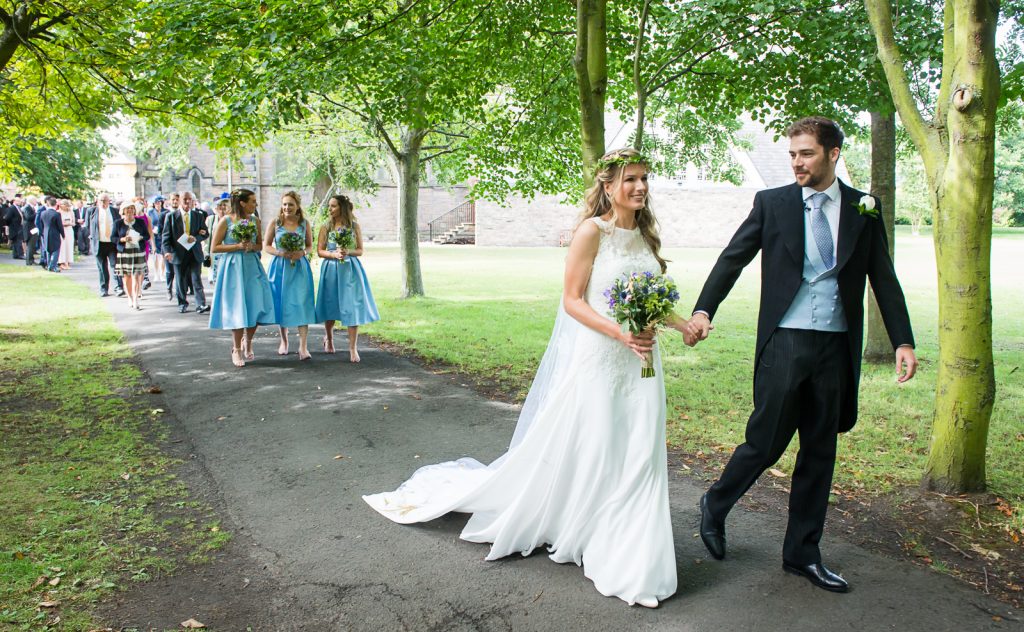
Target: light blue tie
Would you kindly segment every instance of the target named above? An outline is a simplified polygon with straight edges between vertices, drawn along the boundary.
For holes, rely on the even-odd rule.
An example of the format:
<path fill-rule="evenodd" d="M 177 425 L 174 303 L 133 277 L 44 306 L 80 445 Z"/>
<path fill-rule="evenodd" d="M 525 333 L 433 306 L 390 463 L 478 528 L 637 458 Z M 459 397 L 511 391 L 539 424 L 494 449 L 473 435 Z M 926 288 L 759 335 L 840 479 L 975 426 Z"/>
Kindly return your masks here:
<path fill-rule="evenodd" d="M 829 223 L 822 210 L 822 206 L 828 198 L 826 193 L 818 192 L 809 197 L 810 206 L 809 210 L 811 214 L 811 227 L 813 236 L 823 262 L 828 270 L 834 266 L 834 244 Z"/>

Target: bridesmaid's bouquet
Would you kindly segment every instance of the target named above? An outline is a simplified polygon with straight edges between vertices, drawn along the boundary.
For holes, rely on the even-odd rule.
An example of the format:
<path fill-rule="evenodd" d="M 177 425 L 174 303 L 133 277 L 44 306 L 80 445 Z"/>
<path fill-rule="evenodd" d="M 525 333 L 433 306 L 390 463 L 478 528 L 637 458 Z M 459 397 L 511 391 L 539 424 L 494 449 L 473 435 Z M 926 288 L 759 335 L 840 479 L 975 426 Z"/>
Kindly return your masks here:
<path fill-rule="evenodd" d="M 240 243 L 249 242 L 255 243 L 257 238 L 257 229 L 255 221 L 250 219 L 244 219 L 232 225 L 231 236 L 235 241 Z"/>
<path fill-rule="evenodd" d="M 680 298 L 676 283 L 667 275 L 656 275 L 650 272 L 634 273 L 625 274 L 603 293 L 608 300 L 609 314 L 621 325 L 622 330 L 637 334 L 657 326 L 671 314 L 675 304 Z M 641 369 L 641 378 L 654 377 L 653 354 L 648 351 L 643 359 Z"/>
<path fill-rule="evenodd" d="M 288 232 L 284 232 L 278 240 L 278 246 L 279 248 L 288 252 L 295 252 L 303 250 L 305 247 L 305 240 L 303 236 L 296 233 Z M 296 266 L 296 262 L 293 258 L 290 262 L 292 266 Z"/>
<path fill-rule="evenodd" d="M 338 249 L 349 250 L 354 249 L 356 245 L 355 235 L 353 229 L 346 227 L 337 229 L 333 229 L 328 232 L 328 242 L 336 244 Z M 340 261 L 345 264 L 346 259 L 342 258 Z"/>

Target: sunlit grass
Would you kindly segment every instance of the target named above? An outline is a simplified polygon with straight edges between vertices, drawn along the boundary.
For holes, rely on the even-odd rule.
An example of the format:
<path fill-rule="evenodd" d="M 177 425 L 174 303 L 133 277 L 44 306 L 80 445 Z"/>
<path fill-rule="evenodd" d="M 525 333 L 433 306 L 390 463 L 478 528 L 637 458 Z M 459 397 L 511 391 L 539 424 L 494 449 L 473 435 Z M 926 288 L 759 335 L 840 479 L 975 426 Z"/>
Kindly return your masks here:
<path fill-rule="evenodd" d="M 169 472 L 171 461 L 152 444 L 160 427 L 152 421 L 152 410 L 140 410 L 128 397 L 141 389 L 141 373 L 130 361 L 130 351 L 109 315 L 91 292 L 66 278 L 23 267 L 1 266 L 0 275 L 0 401 L 0 630 L 45 628 L 59 618 L 62 630 L 91 630 L 99 627 L 89 614 L 95 601 L 124 585 L 170 571 L 181 556 L 197 559 L 230 536 L 206 527 L 209 511 L 188 502 L 185 490 Z M 174 502 L 183 508 L 171 521 L 157 515 L 154 507 Z M 51 607 L 38 606 L 44 601 L 59 604 Z"/>

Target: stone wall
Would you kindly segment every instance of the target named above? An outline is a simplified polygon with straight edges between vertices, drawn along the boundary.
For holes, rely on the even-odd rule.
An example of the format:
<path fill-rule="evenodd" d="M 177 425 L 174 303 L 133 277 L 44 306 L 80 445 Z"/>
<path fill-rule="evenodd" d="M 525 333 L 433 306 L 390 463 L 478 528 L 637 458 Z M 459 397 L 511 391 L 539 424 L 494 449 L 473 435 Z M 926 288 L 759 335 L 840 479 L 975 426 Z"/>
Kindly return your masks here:
<path fill-rule="evenodd" d="M 728 186 L 693 188 L 676 187 L 668 183 L 659 187 L 652 186 L 653 207 L 660 224 L 663 244 L 668 247 L 720 247 L 725 245 L 743 219 L 749 214 L 756 188 Z M 562 204 L 555 196 L 540 196 L 530 201 L 518 199 L 505 206 L 486 201 L 477 201 L 477 246 L 556 246 L 574 227 L 581 207 Z"/>

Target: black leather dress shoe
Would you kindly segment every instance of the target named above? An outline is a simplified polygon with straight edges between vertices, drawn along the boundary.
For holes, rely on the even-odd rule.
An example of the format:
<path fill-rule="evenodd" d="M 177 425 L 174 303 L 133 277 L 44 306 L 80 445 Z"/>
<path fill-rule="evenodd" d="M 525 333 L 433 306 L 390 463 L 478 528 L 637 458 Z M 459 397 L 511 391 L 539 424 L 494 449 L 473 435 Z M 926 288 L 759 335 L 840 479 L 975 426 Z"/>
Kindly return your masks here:
<path fill-rule="evenodd" d="M 816 563 L 805 565 L 794 565 L 783 561 L 783 567 L 786 572 L 807 578 L 813 585 L 826 590 L 834 592 L 848 592 L 849 588 L 848 582 L 842 577 L 829 569 L 820 563 Z"/>
<path fill-rule="evenodd" d="M 204 305 L 197 307 L 196 312 L 196 313 L 201 314 L 202 314 L 206 313 L 210 311 L 210 306 L 208 305 Z"/>
<path fill-rule="evenodd" d="M 186 313 L 188 310 L 188 306 L 189 305 L 185 304 L 179 306 L 179 313 Z"/>
<path fill-rule="evenodd" d="M 726 542 L 724 524 L 714 519 L 707 506 L 707 492 L 701 498 L 699 503 L 701 515 L 699 533 L 702 540 L 712 557 L 718 560 L 724 559 L 726 548 Z"/>

